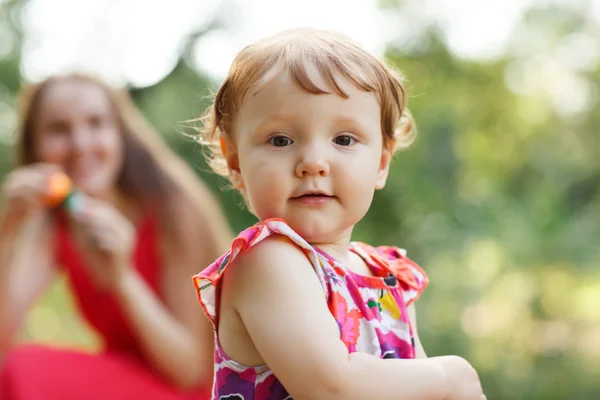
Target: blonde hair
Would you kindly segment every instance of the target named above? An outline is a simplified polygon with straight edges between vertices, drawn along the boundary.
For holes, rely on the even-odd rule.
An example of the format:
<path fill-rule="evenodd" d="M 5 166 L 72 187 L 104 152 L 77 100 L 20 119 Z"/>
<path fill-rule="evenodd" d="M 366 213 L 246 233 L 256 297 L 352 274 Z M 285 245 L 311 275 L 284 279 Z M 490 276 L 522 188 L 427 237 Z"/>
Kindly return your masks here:
<path fill-rule="evenodd" d="M 207 160 L 214 172 L 225 177 L 229 174 L 221 147 L 221 138 L 229 139 L 232 135 L 232 128 L 236 112 L 250 87 L 260 80 L 276 66 L 280 66 L 289 71 L 294 81 L 304 90 L 315 95 L 332 93 L 320 87 L 311 80 L 307 71 L 307 66 L 315 66 L 334 93 L 344 98 L 349 97 L 337 83 L 335 75 L 339 74 L 361 90 L 375 94 L 381 106 L 381 127 L 384 138 L 384 146 L 393 151 L 408 147 L 416 138 L 416 129 L 411 116 L 406 107 L 407 95 L 403 78 L 347 36 L 336 32 L 305 28 L 285 31 L 244 48 L 236 57 L 233 62 L 227 77 L 215 96 L 212 105 L 205 116 L 200 119 L 202 125 L 196 139 L 208 149 Z"/>

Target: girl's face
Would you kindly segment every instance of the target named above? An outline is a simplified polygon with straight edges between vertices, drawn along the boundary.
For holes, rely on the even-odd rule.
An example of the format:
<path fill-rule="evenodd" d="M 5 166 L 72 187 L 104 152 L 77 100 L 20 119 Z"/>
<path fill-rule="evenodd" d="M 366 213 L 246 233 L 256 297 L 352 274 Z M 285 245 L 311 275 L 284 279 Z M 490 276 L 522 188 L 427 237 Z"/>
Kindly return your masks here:
<path fill-rule="evenodd" d="M 41 162 L 51 163 L 61 166 L 73 180 L 78 189 L 93 196 L 102 197 L 110 193 L 115 187 L 124 159 L 123 141 L 115 111 L 104 89 L 91 82 L 76 80 L 69 80 L 51 84 L 41 95 L 35 122 L 33 126 L 33 145 L 36 159 Z"/>
<path fill-rule="evenodd" d="M 383 187 L 387 177 L 391 154 L 383 145 L 379 104 L 374 95 L 358 89 L 341 76 L 335 77 L 341 88 L 350 97 L 346 99 L 334 94 L 315 95 L 304 91 L 295 84 L 287 71 L 282 71 L 267 82 L 260 83 L 249 91 L 236 114 L 233 139 L 229 144 L 226 156 L 233 185 L 243 191 L 252 209 L 261 220 L 275 217 L 283 219 L 310 243 L 323 244 L 349 239 L 353 226 L 362 219 L 370 207 L 375 190 Z M 316 70 L 308 70 L 311 79 L 318 87 L 327 88 L 327 84 Z"/>

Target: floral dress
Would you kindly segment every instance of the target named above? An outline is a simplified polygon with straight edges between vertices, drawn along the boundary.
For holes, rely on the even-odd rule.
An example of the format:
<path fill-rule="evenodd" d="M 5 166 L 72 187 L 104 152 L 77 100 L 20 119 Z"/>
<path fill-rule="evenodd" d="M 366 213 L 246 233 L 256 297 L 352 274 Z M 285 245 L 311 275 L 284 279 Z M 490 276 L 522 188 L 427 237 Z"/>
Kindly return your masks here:
<path fill-rule="evenodd" d="M 404 251 L 395 247 L 373 247 L 353 241 L 350 245 L 350 250 L 362 258 L 375 276 L 364 276 L 353 272 L 319 249 L 312 246 L 280 219 L 268 219 L 243 231 L 233 242 L 230 250 L 193 278 L 200 303 L 213 324 L 215 335 L 215 356 L 213 390 L 213 399 L 244 400 L 275 400 L 292 399 L 267 365 L 252 367 L 245 366 L 229 358 L 222 348 L 218 337 L 219 309 L 218 304 L 221 280 L 224 273 L 237 256 L 268 237 L 276 234 L 286 236 L 304 251 L 316 272 L 326 296 L 329 309 L 339 326 L 341 339 L 347 347 L 349 352 L 363 352 L 383 358 L 415 358 L 414 336 L 407 310 L 407 306 L 417 299 L 428 283 L 428 278 L 421 268 L 406 257 Z"/>

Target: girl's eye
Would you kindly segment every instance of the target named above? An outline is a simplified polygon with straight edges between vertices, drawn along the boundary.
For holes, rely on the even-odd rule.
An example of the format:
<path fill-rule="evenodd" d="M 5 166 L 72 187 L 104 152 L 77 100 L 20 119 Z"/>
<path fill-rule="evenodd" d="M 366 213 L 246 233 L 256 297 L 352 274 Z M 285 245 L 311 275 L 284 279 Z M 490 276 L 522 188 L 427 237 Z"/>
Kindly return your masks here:
<path fill-rule="evenodd" d="M 285 136 L 277 136 L 270 138 L 269 142 L 273 145 L 277 147 L 283 147 L 291 145 L 293 143 L 292 140 Z"/>
<path fill-rule="evenodd" d="M 339 135 L 341 136 L 337 136 L 334 140 L 334 143 L 341 146 L 349 146 L 355 143 L 355 139 L 348 135 Z"/>

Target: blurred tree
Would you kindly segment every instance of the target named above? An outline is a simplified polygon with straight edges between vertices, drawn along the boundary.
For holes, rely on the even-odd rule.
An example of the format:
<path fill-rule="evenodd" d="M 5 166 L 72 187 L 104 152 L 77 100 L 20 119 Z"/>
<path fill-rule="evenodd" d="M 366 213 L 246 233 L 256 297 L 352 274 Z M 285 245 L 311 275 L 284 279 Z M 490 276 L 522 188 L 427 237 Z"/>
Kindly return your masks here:
<path fill-rule="evenodd" d="M 598 59 L 586 54 L 588 48 L 598 56 L 600 31 L 582 2 L 582 7 L 552 5 L 528 10 L 503 57 L 484 63 L 457 59 L 448 50 L 435 27 L 424 31 L 414 52 L 403 43 L 389 42 L 388 59 L 408 77 L 411 93 L 409 104 L 421 133 L 413 148 L 398 155 L 388 188 L 379 194 L 361 233 L 369 241 L 403 243 L 432 276 L 431 286 L 418 304 L 421 336 L 430 354 L 459 353 L 475 363 L 490 399 L 600 399 L 600 313 L 596 310 L 600 301 L 600 256 L 597 243 L 600 236 L 600 176 L 599 159 Z M 402 4 L 387 1 L 387 10 L 404 13 Z"/>

